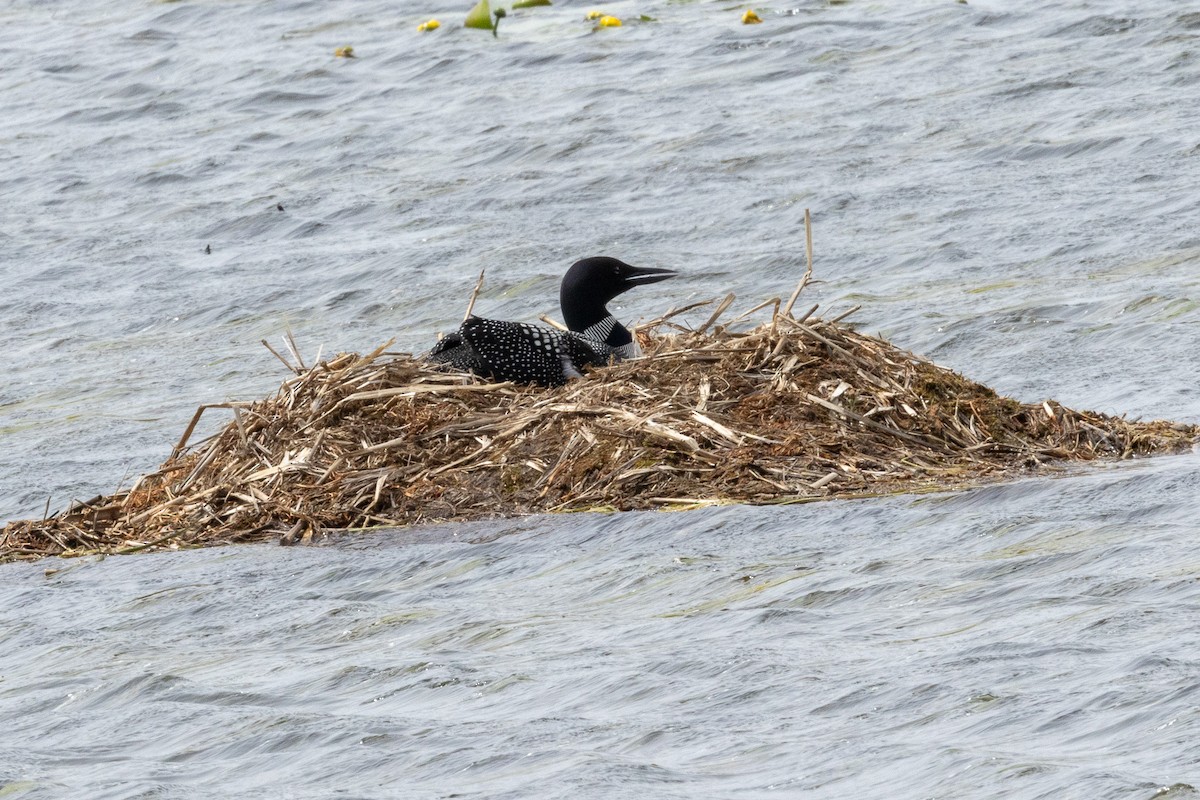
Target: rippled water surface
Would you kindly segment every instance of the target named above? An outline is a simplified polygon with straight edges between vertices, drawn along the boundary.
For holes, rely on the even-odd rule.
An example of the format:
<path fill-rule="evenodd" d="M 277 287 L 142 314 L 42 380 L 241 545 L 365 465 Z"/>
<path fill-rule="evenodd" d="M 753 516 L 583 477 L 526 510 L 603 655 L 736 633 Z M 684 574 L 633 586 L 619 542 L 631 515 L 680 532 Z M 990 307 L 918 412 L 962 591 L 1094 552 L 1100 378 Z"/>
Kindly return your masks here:
<path fill-rule="evenodd" d="M 459 319 L 477 271 L 489 270 L 479 312 L 524 320 L 555 309 L 558 279 L 576 257 L 604 253 L 686 274 L 621 298 L 626 320 L 732 290 L 747 304 L 790 290 L 803 268 L 803 208 L 814 212 L 818 282 L 807 296 L 833 314 L 860 303 L 859 324 L 1014 396 L 1136 416 L 1200 421 L 1200 12 L 1186 3 L 865 1 L 758 5 L 763 25 L 741 26 L 742 6 L 705 2 L 563 3 L 509 14 L 496 37 L 458 27 L 466 7 L 450 2 L 14 2 L 0 8 L 0 277 L 0 520 L 33 515 L 113 488 L 162 461 L 198 403 L 267 394 L 286 374 L 259 342 L 292 330 L 304 353 L 424 348 Z M 1197 634 L 1200 455 L 1189 454 L 950 495 L 772 509 L 542 518 L 364 537 L 321 548 L 238 547 L 199 552 L 1 567 L 0 794 L 24 797 L 1000 797 L 1193 797 L 1200 786 L 1200 670 Z M 625 18 L 624 27 L 593 32 L 582 16 L 593 6 Z M 415 25 L 436 15 L 444 27 L 424 36 Z M 359 58 L 333 58 L 348 43 Z"/>
<path fill-rule="evenodd" d="M 1200 598 L 1194 520 L 1171 509 L 1191 504 L 1200 488 L 1200 455 L 1132 464 L 1068 479 L 1032 481 L 950 495 L 776 509 L 729 507 L 704 513 L 580 515 L 371 535 L 321 548 L 239 547 L 96 561 L 10 565 L 0 594 L 9 630 L 0 700 L 8 721 L 0 777 L 28 797 L 669 797 L 1153 797 L 1163 786 L 1184 797 L 1200 782 L 1200 632 L 1194 622 Z"/>

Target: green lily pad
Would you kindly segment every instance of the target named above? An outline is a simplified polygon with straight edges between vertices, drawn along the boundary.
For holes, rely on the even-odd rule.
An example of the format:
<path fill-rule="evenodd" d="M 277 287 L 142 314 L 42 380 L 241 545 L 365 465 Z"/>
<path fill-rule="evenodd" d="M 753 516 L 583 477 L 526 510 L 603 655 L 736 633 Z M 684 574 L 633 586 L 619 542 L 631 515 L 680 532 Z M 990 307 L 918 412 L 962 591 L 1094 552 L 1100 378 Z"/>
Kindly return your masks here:
<path fill-rule="evenodd" d="M 465 27 L 489 30 L 494 28 L 489 0 L 480 0 L 467 14 L 464 24 Z"/>

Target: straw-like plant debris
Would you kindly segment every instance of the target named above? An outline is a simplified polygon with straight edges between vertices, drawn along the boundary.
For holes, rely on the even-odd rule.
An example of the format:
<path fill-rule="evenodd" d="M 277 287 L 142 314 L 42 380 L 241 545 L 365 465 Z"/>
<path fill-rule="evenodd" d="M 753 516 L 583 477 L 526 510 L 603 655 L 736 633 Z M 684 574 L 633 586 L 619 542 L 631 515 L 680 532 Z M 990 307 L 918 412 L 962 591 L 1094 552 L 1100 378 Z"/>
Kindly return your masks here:
<path fill-rule="evenodd" d="M 689 331 L 663 318 L 638 333 L 646 357 L 609 366 L 555 390 L 498 383 L 444 371 L 407 355 L 343 354 L 298 372 L 273 396 L 256 402 L 219 404 L 233 417 L 215 437 L 187 446 L 201 414 L 215 406 L 202 406 L 169 460 L 127 490 L 81 503 L 47 519 L 11 522 L 0 536 L 0 560 L 199 546 L 256 540 L 305 541 L 334 529 L 397 526 L 552 511 L 677 508 L 729 502 L 766 504 L 962 487 L 1072 461 L 1123 458 L 1189 447 L 1200 433 L 1196 426 L 1141 421 L 1071 410 L 1053 402 L 1021 403 L 840 322 L 795 318 L 785 311 L 749 330 L 714 325 L 728 301 L 703 326 Z"/>

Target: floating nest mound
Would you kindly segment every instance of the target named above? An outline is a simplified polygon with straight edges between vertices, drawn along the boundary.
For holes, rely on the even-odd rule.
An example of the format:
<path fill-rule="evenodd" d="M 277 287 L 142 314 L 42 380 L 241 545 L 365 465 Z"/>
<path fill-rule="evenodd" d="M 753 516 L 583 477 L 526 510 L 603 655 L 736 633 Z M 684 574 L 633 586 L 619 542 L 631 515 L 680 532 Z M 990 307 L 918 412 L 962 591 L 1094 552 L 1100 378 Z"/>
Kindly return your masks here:
<path fill-rule="evenodd" d="M 777 314 L 751 331 L 713 325 L 730 298 L 702 328 L 687 331 L 664 318 L 637 333 L 646 357 L 606 367 L 556 390 L 489 382 L 380 350 L 365 356 L 346 353 L 298 372 L 271 398 L 201 407 L 169 460 L 127 490 L 81 503 L 45 520 L 11 522 L 0 535 L 0 560 L 197 546 L 272 538 L 287 543 L 315 538 L 332 529 L 396 526 L 552 511 L 676 508 L 730 502 L 766 504 L 963 487 L 1065 462 L 1123 458 L 1189 447 L 1200 433 L 1196 426 L 1138 421 L 1069 409 L 1053 402 L 1023 404 L 842 323 Z M 229 408 L 233 417 L 216 436 L 187 446 L 201 414 L 213 408 Z"/>

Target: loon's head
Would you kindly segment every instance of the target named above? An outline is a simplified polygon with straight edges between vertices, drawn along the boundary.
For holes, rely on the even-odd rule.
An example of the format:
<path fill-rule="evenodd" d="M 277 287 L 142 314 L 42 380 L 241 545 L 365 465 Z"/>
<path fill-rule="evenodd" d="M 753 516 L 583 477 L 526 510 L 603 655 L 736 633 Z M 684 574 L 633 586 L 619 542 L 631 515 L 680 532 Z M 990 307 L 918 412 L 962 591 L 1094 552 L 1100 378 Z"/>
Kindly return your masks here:
<path fill-rule="evenodd" d="M 592 257 L 579 260 L 568 270 L 561 283 L 560 300 L 564 321 L 571 331 L 582 332 L 610 316 L 605 304 L 620 294 L 636 286 L 662 281 L 677 275 L 675 271 L 657 268 L 635 267 L 611 257 Z M 632 341 L 629 332 L 617 322 L 608 339 L 609 344 L 619 346 Z"/>

